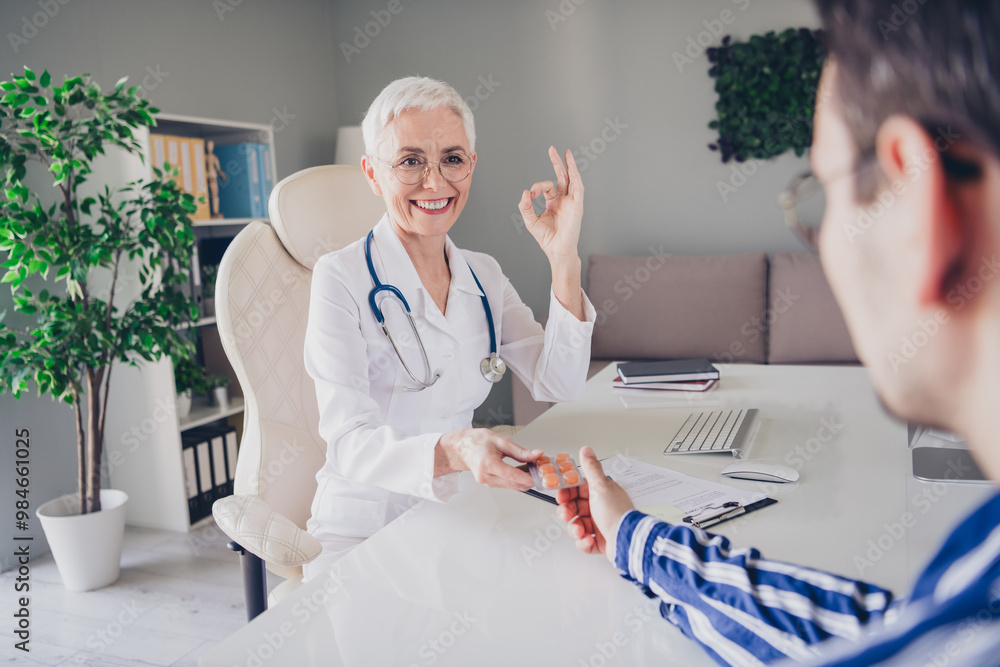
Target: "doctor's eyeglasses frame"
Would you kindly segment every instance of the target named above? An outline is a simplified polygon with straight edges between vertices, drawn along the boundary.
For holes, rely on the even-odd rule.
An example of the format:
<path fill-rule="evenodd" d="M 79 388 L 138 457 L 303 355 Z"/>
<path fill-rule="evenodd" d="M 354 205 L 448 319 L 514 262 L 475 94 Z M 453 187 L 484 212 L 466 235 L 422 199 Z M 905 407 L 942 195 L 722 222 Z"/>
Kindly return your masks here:
<path fill-rule="evenodd" d="M 395 163 L 386 160 L 377 156 L 369 156 L 389 166 L 396 178 L 405 185 L 415 185 L 424 181 L 429 173 L 432 164 L 436 164 L 439 172 L 444 179 L 450 183 L 457 183 L 465 180 L 472 172 L 473 158 L 463 151 L 452 151 L 444 155 L 440 161 L 428 160 L 422 156 L 410 155 L 401 158 Z M 446 161 L 453 158 L 460 158 L 460 163 L 447 163 Z M 414 161 L 414 164 L 406 164 L 410 161 Z"/>

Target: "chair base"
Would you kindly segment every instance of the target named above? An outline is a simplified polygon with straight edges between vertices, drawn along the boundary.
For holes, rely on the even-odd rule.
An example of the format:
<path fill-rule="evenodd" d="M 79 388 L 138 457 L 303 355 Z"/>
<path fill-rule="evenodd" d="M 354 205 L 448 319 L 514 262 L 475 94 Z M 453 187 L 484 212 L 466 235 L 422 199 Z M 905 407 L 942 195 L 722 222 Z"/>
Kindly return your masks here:
<path fill-rule="evenodd" d="M 255 555 L 246 550 L 235 541 L 230 541 L 227 545 L 229 549 L 240 554 L 248 622 L 252 621 L 255 617 L 267 610 L 266 579 L 266 570 L 264 561 Z"/>

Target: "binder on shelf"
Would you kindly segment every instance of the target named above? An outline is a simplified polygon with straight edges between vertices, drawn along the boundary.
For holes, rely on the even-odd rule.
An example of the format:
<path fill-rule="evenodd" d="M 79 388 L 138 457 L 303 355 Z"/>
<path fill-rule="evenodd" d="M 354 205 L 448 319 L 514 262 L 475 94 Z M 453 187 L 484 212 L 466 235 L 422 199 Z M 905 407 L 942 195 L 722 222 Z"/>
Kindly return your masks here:
<path fill-rule="evenodd" d="M 198 469 L 199 485 L 199 495 L 201 503 L 202 517 L 211 514 L 211 509 L 215 498 L 211 465 L 211 449 L 209 440 L 205 438 L 203 434 L 196 438 L 196 461 Z"/>
<path fill-rule="evenodd" d="M 226 176 L 226 180 L 219 183 L 220 212 L 227 218 L 264 217 L 264 212 L 261 191 L 261 176 L 258 144 L 244 143 L 228 145 L 216 145 L 214 151 Z"/>
<path fill-rule="evenodd" d="M 227 496 L 234 494 L 234 482 L 235 478 L 238 449 L 236 428 L 230 426 L 225 435 L 225 452 L 227 471 Z"/>
<path fill-rule="evenodd" d="M 202 511 L 195 451 L 194 445 L 196 444 L 193 439 L 182 433 L 182 456 L 184 472 L 184 479 L 189 511 L 190 524 L 194 524 L 204 516 Z"/>
<path fill-rule="evenodd" d="M 195 196 L 196 210 L 191 216 L 192 221 L 211 219 L 206 170 L 205 140 L 196 138 L 189 140 L 192 152 L 193 172 L 193 180 L 194 190 L 190 193 Z"/>
<path fill-rule="evenodd" d="M 190 296 L 196 302 L 199 312 L 202 312 L 203 306 L 203 296 L 200 259 L 197 241 L 192 247 L 191 260 L 189 269 L 190 273 Z"/>
<path fill-rule="evenodd" d="M 228 490 L 227 467 L 225 459 L 225 436 L 222 429 L 214 429 L 210 435 L 211 451 L 211 461 L 213 477 L 213 498 L 218 499 L 228 495 Z"/>
<path fill-rule="evenodd" d="M 184 191 L 195 196 L 198 208 L 191 216 L 192 220 L 210 219 L 210 211 L 207 199 L 208 193 L 205 163 L 205 144 L 203 139 L 161 134 L 150 134 L 151 162 L 154 167 L 163 169 L 163 162 L 168 162 L 171 168 L 177 168 L 179 172 L 176 178 L 171 177 Z M 204 202 L 197 202 L 198 197 L 206 197 Z"/>

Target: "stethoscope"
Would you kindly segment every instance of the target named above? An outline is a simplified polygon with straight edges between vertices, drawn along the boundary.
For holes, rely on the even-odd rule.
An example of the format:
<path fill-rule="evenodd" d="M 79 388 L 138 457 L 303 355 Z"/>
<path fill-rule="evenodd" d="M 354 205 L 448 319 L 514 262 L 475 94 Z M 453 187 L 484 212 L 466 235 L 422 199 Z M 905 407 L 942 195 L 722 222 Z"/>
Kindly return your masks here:
<path fill-rule="evenodd" d="M 404 369 L 419 386 L 418 388 L 404 388 L 404 391 L 420 391 L 433 385 L 440 377 L 440 373 L 435 372 L 432 378 L 428 356 L 417 329 L 408 304 L 400 290 L 392 285 L 381 283 L 377 276 L 372 259 L 371 246 L 373 230 L 367 236 L 365 248 L 367 266 L 375 287 L 369 293 L 369 302 L 372 312 L 391 344 Z M 376 295 L 383 290 L 397 298 L 402 304 L 422 354 L 425 368 L 425 380 L 419 380 L 409 368 L 386 326 L 385 319 L 379 306 L 376 302 Z M 495 328 L 489 303 L 481 284 L 470 266 L 470 271 L 482 295 L 481 297 L 488 325 L 490 338 L 490 355 L 481 361 L 480 368 L 483 377 L 493 384 L 501 380 L 507 368 L 498 355 Z"/>

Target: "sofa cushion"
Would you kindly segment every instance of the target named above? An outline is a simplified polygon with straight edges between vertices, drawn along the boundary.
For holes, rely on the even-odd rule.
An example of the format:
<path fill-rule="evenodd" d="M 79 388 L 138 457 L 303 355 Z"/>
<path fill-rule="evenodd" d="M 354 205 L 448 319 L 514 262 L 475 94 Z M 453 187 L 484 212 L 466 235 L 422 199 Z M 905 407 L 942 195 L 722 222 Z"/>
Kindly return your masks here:
<path fill-rule="evenodd" d="M 818 256 L 807 253 L 773 253 L 770 257 L 767 322 L 769 339 L 768 348 L 768 363 L 780 363 L 858 362 L 858 360 L 843 317 L 823 272 Z"/>
<path fill-rule="evenodd" d="M 592 359 L 706 358 L 723 363 L 735 361 L 765 362 L 765 335 L 751 326 L 753 319 L 760 320 L 765 312 L 767 258 L 763 253 L 677 257 L 653 255 L 638 257 L 591 255 L 589 262 L 587 293 L 598 313 L 592 343 Z"/>

